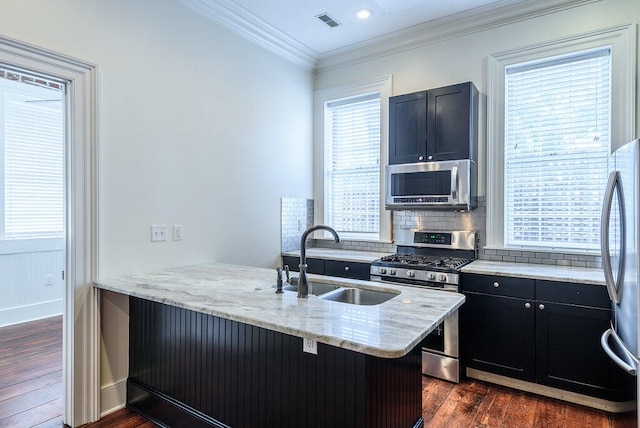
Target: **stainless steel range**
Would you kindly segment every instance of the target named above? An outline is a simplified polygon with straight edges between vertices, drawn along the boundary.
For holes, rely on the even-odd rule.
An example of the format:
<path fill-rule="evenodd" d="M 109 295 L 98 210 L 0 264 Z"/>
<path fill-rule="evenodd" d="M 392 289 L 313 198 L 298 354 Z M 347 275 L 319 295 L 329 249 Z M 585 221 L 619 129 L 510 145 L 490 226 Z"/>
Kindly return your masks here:
<path fill-rule="evenodd" d="M 372 262 L 370 273 L 372 281 L 385 282 L 410 286 L 431 288 L 457 292 L 460 279 L 460 268 L 477 258 L 476 231 L 451 231 L 403 230 L 396 233 L 397 253 Z M 459 353 L 458 312 L 450 316 L 422 341 L 422 370 L 424 374 L 459 383 L 460 370 Z"/>

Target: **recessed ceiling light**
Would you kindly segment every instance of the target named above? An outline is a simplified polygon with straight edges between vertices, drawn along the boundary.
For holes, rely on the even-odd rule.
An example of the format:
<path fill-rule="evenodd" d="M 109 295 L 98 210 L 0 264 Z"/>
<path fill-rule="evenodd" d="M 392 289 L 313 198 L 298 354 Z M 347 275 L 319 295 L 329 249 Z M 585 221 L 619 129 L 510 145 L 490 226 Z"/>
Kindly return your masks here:
<path fill-rule="evenodd" d="M 368 9 L 361 9 L 356 12 L 357 19 L 358 18 L 362 20 L 368 19 L 372 14 L 372 11 Z"/>

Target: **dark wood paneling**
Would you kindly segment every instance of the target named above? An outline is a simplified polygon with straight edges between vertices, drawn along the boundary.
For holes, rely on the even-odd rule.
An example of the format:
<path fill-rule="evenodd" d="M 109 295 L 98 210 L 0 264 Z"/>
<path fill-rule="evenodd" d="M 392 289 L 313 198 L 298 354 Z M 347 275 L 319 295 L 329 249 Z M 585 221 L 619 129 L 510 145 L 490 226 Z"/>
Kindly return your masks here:
<path fill-rule="evenodd" d="M 404 358 L 392 360 L 381 359 L 319 343 L 317 356 L 302 352 L 302 339 L 268 330 L 187 310 L 131 297 L 130 302 L 130 382 L 138 388 L 135 397 L 143 396 L 141 407 L 131 400 L 128 405 L 157 419 L 164 411 L 174 415 L 178 410 L 204 416 L 210 423 L 239 427 L 269 426 L 308 427 L 311 420 L 316 427 L 412 427 L 420 417 L 421 363 L 419 348 Z"/>

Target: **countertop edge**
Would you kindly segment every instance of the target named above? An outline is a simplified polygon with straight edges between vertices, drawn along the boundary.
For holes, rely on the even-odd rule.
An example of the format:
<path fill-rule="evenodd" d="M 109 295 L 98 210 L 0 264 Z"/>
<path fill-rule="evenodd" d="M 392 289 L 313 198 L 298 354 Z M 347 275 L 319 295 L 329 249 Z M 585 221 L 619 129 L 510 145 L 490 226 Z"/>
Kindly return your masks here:
<path fill-rule="evenodd" d="M 506 262 L 482 260 L 476 260 L 460 269 L 463 274 L 468 273 L 501 276 L 505 276 L 573 283 L 579 283 L 605 286 L 603 270 L 595 268 L 576 267 L 523 263 Z"/>
<path fill-rule="evenodd" d="M 119 287 L 116 280 L 94 280 L 94 287 L 108 291 L 144 299 L 235 321 L 298 337 L 314 339 L 322 343 L 382 358 L 399 358 L 405 355 L 419 344 L 429 332 L 436 328 L 440 322 L 460 308 L 465 301 L 465 297 L 461 294 L 447 293 L 446 309 L 439 307 L 440 314 L 444 314 L 439 320 L 427 321 L 420 327 L 420 332 L 416 331 L 413 340 L 408 340 L 411 335 L 407 335 L 407 342 L 400 341 L 396 344 L 386 344 L 381 347 L 349 340 L 347 337 L 333 336 L 312 331 L 299 326 L 289 326 L 276 322 L 272 322 L 268 319 L 259 319 L 252 317 L 250 313 L 239 312 L 237 308 L 232 308 L 228 311 L 224 310 L 224 306 L 219 305 L 194 304 L 193 300 L 186 303 L 180 300 L 181 292 L 175 292 L 175 298 L 159 297 L 153 294 L 155 290 L 141 287 L 140 289 L 132 288 L 130 284 Z M 352 280 L 322 276 L 323 281 L 346 283 L 355 288 L 361 288 L 384 289 L 385 287 L 380 284 L 357 280 Z M 393 310 L 401 315 L 401 307 Z M 308 299 L 319 299 L 315 295 Z M 310 275 L 310 279 L 314 279 L 315 275 Z"/>

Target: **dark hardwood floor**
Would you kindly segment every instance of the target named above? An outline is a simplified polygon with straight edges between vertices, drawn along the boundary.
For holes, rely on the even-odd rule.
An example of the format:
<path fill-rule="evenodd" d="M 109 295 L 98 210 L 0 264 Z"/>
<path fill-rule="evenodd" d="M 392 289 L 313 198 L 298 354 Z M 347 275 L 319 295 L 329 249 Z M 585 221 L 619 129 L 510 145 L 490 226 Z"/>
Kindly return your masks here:
<path fill-rule="evenodd" d="M 466 380 L 457 385 L 431 378 L 423 377 L 423 415 L 426 427 L 464 428 L 469 427 L 487 428 L 500 427 L 566 427 L 630 428 L 636 426 L 636 412 L 616 415 L 475 380 Z M 0 328 L 0 427 L 32 427 L 45 428 L 62 426 L 62 323 L 61 316 L 35 322 Z M 156 425 L 127 409 L 122 409 L 107 416 L 95 423 L 84 425 L 83 428 L 117 428 L 152 427 Z"/>
<path fill-rule="evenodd" d="M 62 365 L 62 316 L 0 328 L 0 427 L 35 427 L 42 428 L 62 425 L 63 402 Z"/>

